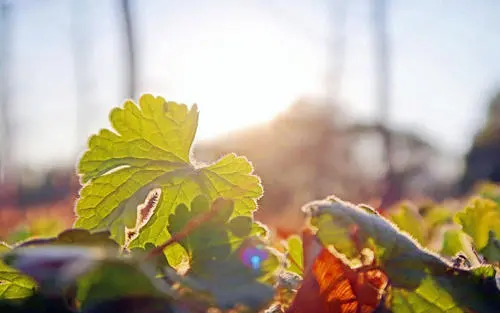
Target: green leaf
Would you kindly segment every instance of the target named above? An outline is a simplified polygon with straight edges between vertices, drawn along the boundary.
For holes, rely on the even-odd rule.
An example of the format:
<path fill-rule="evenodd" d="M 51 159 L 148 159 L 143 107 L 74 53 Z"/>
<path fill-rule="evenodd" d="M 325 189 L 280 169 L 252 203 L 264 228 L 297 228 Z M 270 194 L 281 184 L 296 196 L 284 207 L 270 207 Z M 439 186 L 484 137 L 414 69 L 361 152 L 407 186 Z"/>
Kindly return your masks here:
<path fill-rule="evenodd" d="M 426 276 L 418 288 L 412 291 L 401 289 L 394 289 L 391 294 L 392 298 L 391 309 L 394 312 L 437 312 L 466 313 L 471 312 L 482 313 L 493 312 L 497 310 L 500 304 L 499 292 L 494 285 L 495 273 L 493 267 L 489 266 L 475 269 L 471 271 L 455 271 L 453 275 L 433 276 Z M 479 291 L 477 286 L 482 286 Z"/>
<path fill-rule="evenodd" d="M 236 216 L 228 222 L 228 228 L 234 236 L 242 238 L 247 236 L 251 233 L 253 221 L 251 217 L 245 216 Z"/>
<path fill-rule="evenodd" d="M 442 242 L 442 246 L 440 251 L 441 255 L 449 257 L 456 257 L 460 253 L 467 257 L 467 258 L 471 263 L 473 265 L 480 265 L 481 261 L 477 257 L 473 250 L 469 237 L 460 229 L 453 228 L 445 231 Z"/>
<path fill-rule="evenodd" d="M 114 240 L 110 239 L 110 231 L 105 231 L 91 232 L 85 229 L 81 229 L 73 228 L 74 229 L 69 229 L 62 232 L 55 237 L 49 238 L 40 238 L 26 241 L 19 245 L 19 247 L 35 246 L 43 244 L 58 245 L 67 245 L 90 246 L 94 246 L 105 247 L 119 251 L 120 247 Z"/>
<path fill-rule="evenodd" d="M 250 235 L 254 226 L 252 218 L 245 218 L 238 216 L 232 218 L 234 209 L 234 202 L 229 200 L 217 199 L 213 205 L 218 205 L 218 209 L 213 216 L 199 225 L 184 238 L 178 241 L 180 245 L 184 249 L 189 260 L 191 272 L 202 275 L 204 269 L 208 266 L 207 263 L 216 263 L 225 259 L 240 246 L 246 236 Z M 191 220 L 209 212 L 212 205 L 207 197 L 203 195 L 198 195 L 191 203 L 190 208 L 183 204 L 178 205 L 174 213 L 169 216 L 168 223 L 168 233 L 175 234 L 183 231 Z M 167 249 L 167 258 L 171 261 L 170 246 Z M 174 259 L 179 258 L 178 253 L 180 253 L 177 249 L 174 253 Z"/>
<path fill-rule="evenodd" d="M 288 259 L 290 260 L 289 267 L 286 269 L 288 270 L 302 276 L 303 274 L 303 247 L 301 238 L 297 235 L 293 235 L 288 238 L 286 242 L 287 253 Z"/>
<path fill-rule="evenodd" d="M 253 222 L 252 218 L 233 217 L 234 202 L 230 200 L 218 199 L 212 204 L 207 197 L 201 195 L 192 200 L 189 208 L 183 204 L 178 205 L 174 213 L 169 216 L 168 229 L 171 234 L 176 234 L 185 230 L 189 222 L 200 216 L 206 216 L 208 212 L 214 212 L 212 216 L 198 225 L 186 236 L 178 241 L 180 246 L 184 249 L 190 265 L 188 276 L 202 286 L 202 290 L 212 295 L 216 304 L 222 308 L 230 308 L 239 303 L 254 308 L 260 308 L 264 304 L 271 300 L 274 293 L 272 286 L 264 282 L 276 269 L 279 264 L 277 257 L 260 244 L 253 244 L 246 236 L 262 236 L 262 226 Z M 251 257 L 256 257 L 257 264 L 251 263 Z M 170 262 L 170 246 L 166 250 Z"/>
<path fill-rule="evenodd" d="M 477 184 L 477 185 L 474 189 L 474 193 L 480 196 L 480 197 L 488 199 L 493 201 L 497 203 L 500 203 L 500 185 L 496 183 L 488 182 L 484 182 Z"/>
<path fill-rule="evenodd" d="M 423 217 L 426 227 L 431 231 L 435 230 L 438 227 L 448 223 L 452 223 L 452 214 L 451 210 L 445 207 L 436 205 L 421 211 L 420 213 Z"/>
<path fill-rule="evenodd" d="M 493 231 L 490 231 L 487 245 L 481 250 L 481 252 L 484 257 L 487 261 L 493 263 L 497 262 L 496 263 L 500 262 L 500 241 L 497 236 Z"/>
<path fill-rule="evenodd" d="M 19 242 L 27 240 L 33 236 L 32 232 L 24 225 L 22 226 L 17 228 L 9 233 L 6 239 L 6 242 L 12 245 L 13 245 Z"/>
<path fill-rule="evenodd" d="M 114 108 L 110 115 L 110 122 L 117 133 L 104 129 L 90 138 L 87 150 L 80 160 L 78 170 L 85 185 L 82 189 L 76 207 L 77 219 L 74 226 L 94 230 L 109 229 L 114 240 L 121 244 L 130 243 L 130 247 L 143 246 L 148 242 L 159 244 L 171 237 L 167 230 L 169 214 L 181 203 L 190 203 L 196 196 L 203 194 L 213 200 L 219 197 L 234 199 L 234 215 L 242 215 L 251 216 L 256 207 L 256 200 L 263 194 L 259 178 L 251 174 L 253 170 L 252 165 L 245 158 L 230 154 L 213 164 L 207 165 L 196 164 L 190 157 L 191 146 L 195 135 L 198 122 L 198 111 L 195 104 L 190 110 L 186 105 L 173 102 L 167 102 L 162 98 L 144 94 L 139 101 L 139 107 L 130 101 L 126 102 L 123 108 Z"/>
<path fill-rule="evenodd" d="M 440 252 L 442 255 L 451 257 L 455 256 L 460 252 L 464 253 L 468 250 L 466 247 L 466 241 L 465 234 L 459 229 L 449 229 L 444 233 L 441 251 Z"/>
<path fill-rule="evenodd" d="M 311 215 L 311 224 L 317 228 L 317 235 L 324 245 L 332 245 L 339 252 L 350 258 L 359 257 L 362 249 L 367 248 L 374 250 L 376 263 L 389 277 L 392 289 L 394 312 L 467 312 L 471 310 L 475 312 L 491 312 L 500 306 L 500 291 L 496 289 L 486 296 L 492 289 L 485 289 L 485 283 L 494 280 L 494 269 L 491 267 L 486 270 L 463 270 L 452 267 L 451 263 L 424 248 L 413 239 L 398 230 L 398 228 L 380 215 L 370 213 L 354 205 L 338 200 L 314 201 L 303 208 Z M 403 301 L 408 306 L 403 306 Z"/>
<path fill-rule="evenodd" d="M 214 300 L 216 306 L 222 309 L 229 309 L 234 307 L 239 304 L 245 305 L 255 312 L 264 308 L 274 298 L 273 275 L 279 265 L 279 259 L 273 252 L 262 245 L 255 242 L 251 239 L 247 239 L 238 249 L 225 258 L 215 262 L 206 262 L 198 271 L 194 271 L 188 276 L 196 281 L 201 288 L 200 291 L 206 291 L 213 296 Z"/>
<path fill-rule="evenodd" d="M 462 211 L 457 213 L 455 217 L 458 224 L 462 226 L 463 231 L 470 236 L 477 250 L 486 257 L 492 258 L 492 261 L 499 261 L 500 249 L 498 249 L 498 243 L 500 243 L 500 205 L 490 199 L 477 198 L 472 200 L 466 208 Z"/>
<path fill-rule="evenodd" d="M 119 257 L 114 251 L 107 248 L 89 247 L 81 247 L 73 245 L 41 245 L 43 246 L 21 247 L 10 251 L 3 256 L 9 265 L 34 278 L 39 284 L 41 293 L 55 297 L 61 297 L 69 290 L 76 287 L 76 292 L 75 296 L 80 302 L 84 311 L 88 308 L 103 302 L 130 297 L 168 298 L 173 294 L 165 281 L 155 278 L 156 273 L 154 264 L 130 257 Z"/>
<path fill-rule="evenodd" d="M 17 270 L 7 265 L 2 261 L 0 259 L 0 299 L 11 299 L 24 298 L 32 295 L 36 287 L 36 282 L 29 277 L 21 273 Z M 0 255 L 7 253 L 12 250 L 5 244 L 0 242 Z"/>
<path fill-rule="evenodd" d="M 159 255 L 152 257 L 151 263 L 155 265 L 157 270 L 157 274 L 162 274 L 162 269 L 165 267 L 171 267 L 170 263 L 169 263 L 165 254 L 159 254 Z M 147 243 L 144 247 L 137 247 L 130 250 L 131 253 L 134 257 L 139 258 L 143 258 L 147 256 L 150 252 L 156 248 L 156 246 L 151 243 Z"/>
<path fill-rule="evenodd" d="M 446 268 L 449 264 L 438 256 L 424 249 L 412 238 L 405 233 L 400 232 L 398 228 L 385 218 L 377 214 L 372 214 L 349 203 L 338 200 L 334 201 L 327 200 L 311 202 L 304 209 L 310 212 L 312 225 L 318 228 L 317 236 L 326 246 L 333 245 L 338 252 L 345 255 L 349 259 L 362 259 L 361 248 L 368 248 L 374 250 L 377 261 L 388 275 L 394 285 L 409 288 L 417 286 L 425 275 L 428 268 L 432 267 L 441 269 Z M 355 229 L 357 229 L 355 242 L 353 234 Z"/>
<path fill-rule="evenodd" d="M 98 261 L 111 255 L 108 250 L 96 247 L 88 247 L 53 245 L 42 245 L 26 247 L 19 247 L 4 254 L 2 257 L 5 263 L 19 271 L 31 277 L 38 283 L 40 291 L 46 294 L 58 295 L 74 281 L 76 277 L 84 273 L 93 267 Z M 113 256 L 116 257 L 116 252 Z"/>
<path fill-rule="evenodd" d="M 115 259 L 117 260 L 104 260 L 100 262 L 91 270 L 78 278 L 78 293 L 77 297 L 82 303 L 82 309 L 91 308 L 99 304 L 114 300 L 127 298 L 131 300 L 135 298 L 146 297 L 151 300 L 156 299 L 165 299 L 168 291 L 166 284 L 162 284 L 162 280 L 156 279 L 154 277 L 155 272 L 152 268 L 146 267 L 133 260 Z"/>
<path fill-rule="evenodd" d="M 424 239 L 425 224 L 422 217 L 415 208 L 407 204 L 403 204 L 396 211 L 389 215 L 389 219 L 398 226 L 401 231 L 405 231 L 421 244 L 425 244 Z"/>

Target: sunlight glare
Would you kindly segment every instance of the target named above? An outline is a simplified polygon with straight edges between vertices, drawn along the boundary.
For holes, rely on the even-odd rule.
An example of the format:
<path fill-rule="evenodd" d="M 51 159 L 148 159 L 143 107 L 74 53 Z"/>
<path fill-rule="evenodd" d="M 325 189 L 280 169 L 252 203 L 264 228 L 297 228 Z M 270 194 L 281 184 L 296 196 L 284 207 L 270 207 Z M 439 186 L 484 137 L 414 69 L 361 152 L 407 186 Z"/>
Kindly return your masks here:
<path fill-rule="evenodd" d="M 255 29 L 243 35 L 237 31 L 223 31 L 223 38 L 216 38 L 222 36 L 220 32 L 213 34 L 213 43 L 204 45 L 202 49 L 191 52 L 190 56 L 185 58 L 190 62 L 182 64 L 184 76 L 183 94 L 190 95 L 199 106 L 202 115 L 198 137 L 202 139 L 223 134 L 230 131 L 270 120 L 278 113 L 288 107 L 295 100 L 306 92 L 311 89 L 310 75 L 304 75 L 308 68 L 305 64 L 300 63 L 300 54 L 289 49 L 278 39 L 264 29 L 257 33 Z"/>

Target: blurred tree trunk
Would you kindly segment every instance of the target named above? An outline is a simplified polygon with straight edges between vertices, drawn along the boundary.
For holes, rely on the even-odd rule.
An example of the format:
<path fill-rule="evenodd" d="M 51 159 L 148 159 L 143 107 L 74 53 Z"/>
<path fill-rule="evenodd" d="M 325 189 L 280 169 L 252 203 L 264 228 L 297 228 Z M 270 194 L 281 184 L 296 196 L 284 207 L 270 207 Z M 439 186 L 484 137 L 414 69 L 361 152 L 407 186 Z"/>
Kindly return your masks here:
<path fill-rule="evenodd" d="M 384 208 L 390 205 L 396 201 L 394 190 L 394 181 L 395 175 L 394 171 L 393 158 L 392 136 L 389 128 L 390 108 L 390 71 L 389 60 L 390 56 L 389 51 L 387 23 L 387 0 L 377 0 L 373 2 L 373 22 L 375 53 L 375 81 L 376 91 L 375 89 L 377 107 L 379 114 L 379 129 L 383 142 L 384 159 L 386 160 L 386 165 L 385 174 L 383 178 L 383 182 L 385 190 L 381 200 L 380 208 Z"/>
<path fill-rule="evenodd" d="M 10 112 L 11 107 L 10 98 L 9 65 L 9 57 L 10 22 L 10 18 L 12 6 L 7 0 L 0 0 L 0 82 L 0 182 L 3 181 L 5 173 L 10 164 L 12 156 L 12 141 L 13 133 Z"/>
<path fill-rule="evenodd" d="M 126 90 L 127 96 L 131 99 L 135 99 L 136 94 L 137 90 L 137 73 L 135 49 L 135 42 L 133 22 L 131 13 L 131 9 L 130 0 L 120 0 L 123 19 L 124 32 L 125 40 L 125 47 L 124 51 L 125 65 L 127 68 L 127 77 Z"/>
<path fill-rule="evenodd" d="M 79 1 L 73 1 L 72 22 L 72 38 L 73 58 L 76 95 L 76 114 L 75 118 L 76 120 L 75 141 L 78 153 L 85 148 L 87 135 L 86 128 L 89 121 L 89 114 L 92 110 L 88 108 L 89 104 L 89 99 L 92 99 L 91 95 L 91 80 L 88 76 L 89 66 L 87 58 L 90 44 L 87 39 L 84 26 L 85 24 L 84 14 L 82 14 L 85 10 L 85 2 Z"/>

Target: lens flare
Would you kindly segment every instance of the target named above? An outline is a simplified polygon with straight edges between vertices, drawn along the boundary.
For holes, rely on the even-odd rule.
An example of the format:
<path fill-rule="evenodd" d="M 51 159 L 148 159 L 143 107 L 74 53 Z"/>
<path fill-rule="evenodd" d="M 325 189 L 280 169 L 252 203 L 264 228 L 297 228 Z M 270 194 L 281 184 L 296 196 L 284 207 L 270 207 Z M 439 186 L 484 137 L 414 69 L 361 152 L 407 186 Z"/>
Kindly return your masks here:
<path fill-rule="evenodd" d="M 262 262 L 268 258 L 268 252 L 264 249 L 260 247 L 256 247 L 252 246 L 243 249 L 241 254 L 240 256 L 243 263 L 244 264 L 249 267 L 255 270 L 259 270 L 261 268 Z"/>

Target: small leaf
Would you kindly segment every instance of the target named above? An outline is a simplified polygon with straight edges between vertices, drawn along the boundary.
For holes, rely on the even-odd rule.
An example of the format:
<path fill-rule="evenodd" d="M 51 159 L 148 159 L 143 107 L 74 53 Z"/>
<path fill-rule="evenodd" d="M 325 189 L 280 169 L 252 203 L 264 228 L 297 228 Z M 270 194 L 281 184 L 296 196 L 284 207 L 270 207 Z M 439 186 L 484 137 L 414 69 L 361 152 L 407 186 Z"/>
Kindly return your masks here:
<path fill-rule="evenodd" d="M 249 235 L 252 229 L 252 226 L 253 222 L 252 218 L 245 216 L 237 216 L 228 222 L 228 227 L 229 229 L 232 233 L 233 234 L 238 237 L 244 237 Z"/>
<path fill-rule="evenodd" d="M 494 259 L 500 254 L 500 250 L 496 250 L 496 246 L 495 242 L 500 242 L 500 206 L 493 200 L 477 198 L 472 200 L 464 210 L 456 214 L 457 223 L 461 225 L 464 232 L 470 236 L 475 246 L 479 253 L 484 254 L 485 252 Z"/>
<path fill-rule="evenodd" d="M 293 235 L 288 238 L 286 243 L 287 247 L 287 256 L 290 261 L 289 265 L 288 270 L 300 275 L 303 275 L 303 266 L 304 268 L 303 259 L 303 247 L 302 241 L 299 236 Z"/>
<path fill-rule="evenodd" d="M 465 243 L 465 239 L 464 235 L 462 231 L 458 229 L 450 229 L 445 232 L 441 252 L 442 255 L 452 257 L 456 255 L 461 252 L 466 252 Z"/>
<path fill-rule="evenodd" d="M 36 287 L 36 282 L 31 278 L 21 273 L 15 269 L 9 266 L 0 259 L 0 299 L 11 299 L 24 298 L 32 295 Z M 12 250 L 5 244 L 0 242 L 0 254 L 3 260 L 3 255 Z"/>
<path fill-rule="evenodd" d="M 426 226 L 431 232 L 438 227 L 443 225 L 447 223 L 452 223 L 452 214 L 451 210 L 445 207 L 435 205 L 431 207 L 424 210 L 420 210 L 424 220 Z"/>
<path fill-rule="evenodd" d="M 498 239 L 497 235 L 492 231 L 490 231 L 488 240 L 487 244 L 481 251 L 482 254 L 487 261 L 492 263 L 499 262 L 500 262 L 500 239 Z"/>
<path fill-rule="evenodd" d="M 139 106 L 128 100 L 123 107 L 113 109 L 110 115 L 110 121 L 116 133 L 105 129 L 90 138 L 87 150 L 79 161 L 78 171 L 84 184 L 80 192 L 80 197 L 76 205 L 77 219 L 74 226 L 94 230 L 110 230 L 114 240 L 123 245 L 130 236 L 130 248 L 141 247 L 150 242 L 158 246 L 172 236 L 167 230 L 168 216 L 181 204 L 191 203 L 198 195 L 203 194 L 213 200 L 219 197 L 234 199 L 234 216 L 241 215 L 251 216 L 256 207 L 256 200 L 263 194 L 259 178 L 251 174 L 253 170 L 252 165 L 245 158 L 230 154 L 213 164 L 202 166 L 191 160 L 190 153 L 198 122 L 198 111 L 196 105 L 189 110 L 186 105 L 166 101 L 162 98 L 146 94 L 140 97 Z M 140 219 L 144 227 L 137 227 L 139 207 L 145 205 L 149 194 L 156 189 L 162 190 L 152 216 L 146 215 Z"/>
<path fill-rule="evenodd" d="M 476 265 L 480 265 L 480 260 L 477 260 L 477 258 L 470 243 L 470 241 L 466 234 L 464 234 L 462 230 L 458 229 L 448 229 L 444 234 L 442 243 L 442 247 L 440 252 L 443 256 L 454 257 L 460 253 L 463 253 L 470 260 L 472 264 Z"/>
<path fill-rule="evenodd" d="M 424 238 L 425 225 L 423 219 L 416 209 L 407 204 L 401 206 L 395 211 L 390 214 L 389 218 L 392 222 L 398 226 L 401 231 L 405 231 L 420 243 L 425 245 Z"/>
<path fill-rule="evenodd" d="M 157 255 L 152 258 L 151 263 L 155 265 L 156 266 L 157 274 L 163 274 L 163 269 L 166 267 L 171 268 L 171 266 L 168 261 L 166 255 L 162 253 Z M 156 248 L 152 243 L 148 243 L 145 245 L 146 246 L 141 248 L 137 247 L 130 250 L 130 252 L 132 256 L 138 259 L 145 258 L 150 252 Z"/>

